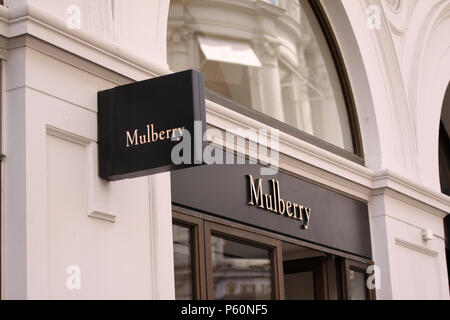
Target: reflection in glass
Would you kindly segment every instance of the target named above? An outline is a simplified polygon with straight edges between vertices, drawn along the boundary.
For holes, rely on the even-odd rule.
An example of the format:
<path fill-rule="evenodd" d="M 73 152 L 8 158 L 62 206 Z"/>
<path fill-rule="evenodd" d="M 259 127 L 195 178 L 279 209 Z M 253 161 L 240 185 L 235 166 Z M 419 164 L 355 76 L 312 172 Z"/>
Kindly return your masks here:
<path fill-rule="evenodd" d="M 170 68 L 174 71 L 178 71 L 193 68 L 205 74 L 205 87 L 244 106 L 261 112 L 348 151 L 354 152 L 353 144 L 346 106 L 335 63 L 319 24 L 310 7 L 307 0 L 243 0 L 239 1 L 217 0 L 199 0 L 193 1 L 171 0 L 168 24 L 167 55 Z"/>
<path fill-rule="evenodd" d="M 193 276 L 192 253 L 192 249 L 191 228 L 180 226 L 173 224 L 173 241 L 174 255 L 175 277 L 175 294 L 177 300 L 192 300 L 194 296 L 193 289 Z"/>
<path fill-rule="evenodd" d="M 349 270 L 350 290 L 350 300 L 366 300 L 367 298 L 366 281 L 366 275 L 365 273 L 352 270 Z"/>
<path fill-rule="evenodd" d="M 266 300 L 273 298 L 272 291 L 272 273 L 270 253 L 268 249 L 263 249 L 244 244 L 214 236 L 211 236 L 211 242 L 213 275 L 214 285 L 214 298 L 218 300 L 241 300 L 245 299 Z"/>
<path fill-rule="evenodd" d="M 314 285 L 314 275 L 312 271 L 302 272 L 286 274 L 284 276 L 285 290 L 285 294 L 286 300 L 315 300 Z"/>

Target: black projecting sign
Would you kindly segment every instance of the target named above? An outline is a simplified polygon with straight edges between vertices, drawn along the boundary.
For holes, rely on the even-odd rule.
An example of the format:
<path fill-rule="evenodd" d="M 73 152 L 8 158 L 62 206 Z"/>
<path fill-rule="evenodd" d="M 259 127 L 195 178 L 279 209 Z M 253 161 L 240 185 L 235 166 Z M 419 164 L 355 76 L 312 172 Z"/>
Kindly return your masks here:
<path fill-rule="evenodd" d="M 121 86 L 98 93 L 98 131 L 99 153 L 99 176 L 108 180 L 117 180 L 142 176 L 194 165 L 201 163 L 201 154 L 205 145 L 202 138 L 206 126 L 205 115 L 204 80 L 201 74 L 193 70 L 189 70 Z M 174 162 L 172 156 L 172 149 L 182 141 L 188 143 L 189 149 L 188 161 L 181 163 Z M 200 146 L 193 141 L 196 135 Z"/>

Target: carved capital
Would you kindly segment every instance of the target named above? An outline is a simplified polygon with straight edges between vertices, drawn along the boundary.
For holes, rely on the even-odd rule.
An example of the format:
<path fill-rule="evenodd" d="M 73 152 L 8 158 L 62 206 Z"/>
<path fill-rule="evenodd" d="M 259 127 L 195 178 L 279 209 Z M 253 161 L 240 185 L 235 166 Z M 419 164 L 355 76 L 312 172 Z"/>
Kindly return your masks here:
<path fill-rule="evenodd" d="M 188 50 L 189 44 L 189 43 L 194 37 L 194 33 L 192 30 L 181 28 L 177 28 L 175 29 L 168 29 L 167 38 L 167 44 L 170 49 L 177 50 Z"/>
<path fill-rule="evenodd" d="M 277 66 L 278 62 L 278 43 L 265 38 L 257 38 L 252 41 L 252 44 L 255 51 L 262 64 L 266 66 Z"/>

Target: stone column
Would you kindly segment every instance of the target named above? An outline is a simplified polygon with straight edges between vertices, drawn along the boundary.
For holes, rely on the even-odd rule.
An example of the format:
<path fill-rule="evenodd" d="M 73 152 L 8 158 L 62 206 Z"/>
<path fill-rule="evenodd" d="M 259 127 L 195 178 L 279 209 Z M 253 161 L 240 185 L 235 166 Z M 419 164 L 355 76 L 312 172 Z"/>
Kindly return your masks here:
<path fill-rule="evenodd" d="M 328 70 L 317 42 L 315 42 L 309 47 L 310 53 L 311 81 L 312 85 L 316 88 L 317 92 L 314 92 L 313 96 L 319 99 L 312 104 L 313 107 L 314 125 L 315 132 L 318 137 L 338 146 L 344 148 L 343 134 L 341 120 L 346 121 L 347 119 L 341 117 L 347 117 L 347 114 L 341 115 L 338 108 L 341 107 L 342 111 L 346 112 L 345 105 L 341 106 L 338 105 L 331 85 Z"/>
<path fill-rule="evenodd" d="M 310 77 L 310 70 L 307 63 L 305 56 L 305 52 L 306 48 L 310 45 L 311 41 L 311 36 L 302 36 L 299 42 L 297 49 L 298 65 L 299 65 L 298 72 L 304 78 L 294 78 L 298 80 L 294 82 L 294 86 L 296 89 L 294 92 L 296 104 L 297 123 L 300 129 L 314 136 L 314 129 L 313 122 L 310 99 L 309 94 L 308 82 Z"/>
<path fill-rule="evenodd" d="M 279 74 L 278 63 L 277 44 L 274 42 L 264 38 L 253 40 L 253 46 L 259 59 L 261 60 L 262 66 L 258 73 L 258 78 L 260 89 L 261 102 L 259 108 L 256 105 L 255 108 L 264 113 L 281 121 L 284 121 L 284 115 L 282 102 L 280 78 Z"/>
<path fill-rule="evenodd" d="M 194 51 L 193 47 L 194 39 L 194 35 L 193 31 L 183 28 L 177 29 L 169 29 L 168 32 L 167 42 L 168 62 L 169 66 L 171 70 L 176 72 L 181 71 L 192 68 L 195 64 L 194 57 Z"/>

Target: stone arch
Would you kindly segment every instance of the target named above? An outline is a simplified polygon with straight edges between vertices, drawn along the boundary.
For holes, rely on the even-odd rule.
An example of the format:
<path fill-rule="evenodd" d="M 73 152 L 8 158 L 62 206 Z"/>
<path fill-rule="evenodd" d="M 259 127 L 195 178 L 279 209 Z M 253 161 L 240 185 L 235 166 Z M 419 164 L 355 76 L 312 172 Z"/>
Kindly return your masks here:
<path fill-rule="evenodd" d="M 352 26 L 348 15 L 342 1 L 321 1 L 322 5 L 336 37 L 339 48 L 342 54 L 352 90 L 353 97 L 355 101 L 363 147 L 366 166 L 374 170 L 381 169 L 381 149 L 379 131 L 377 123 L 375 109 L 362 54 Z"/>
<path fill-rule="evenodd" d="M 356 106 L 360 133 L 363 146 L 364 156 L 365 162 L 367 167 L 375 170 L 382 168 L 381 159 L 381 152 L 379 132 L 377 124 L 375 110 L 362 55 L 350 21 L 345 8 L 341 1 L 321 1 L 317 0 L 323 7 L 327 17 L 330 21 L 333 31 L 336 36 L 338 45 L 344 58 L 346 70 L 351 84 L 353 98 Z M 179 44 L 184 47 L 192 45 L 188 42 L 192 40 L 191 33 L 174 28 L 173 34 L 169 34 L 168 40 L 174 42 L 174 49 Z"/>
<path fill-rule="evenodd" d="M 450 29 L 450 3 L 445 1 L 437 1 L 420 23 L 413 18 L 409 25 L 420 30 L 414 39 L 407 39 L 411 45 L 410 49 L 405 48 L 413 53 L 408 59 L 411 66 L 409 77 L 409 101 L 416 118 L 417 145 L 420 171 L 420 182 L 436 191 L 440 191 L 438 151 L 440 118 L 445 94 L 450 80 L 450 48 L 444 39 L 448 39 L 448 33 Z M 414 10 L 418 12 L 423 11 L 419 6 Z M 411 37 L 415 37 L 413 32 Z"/>

